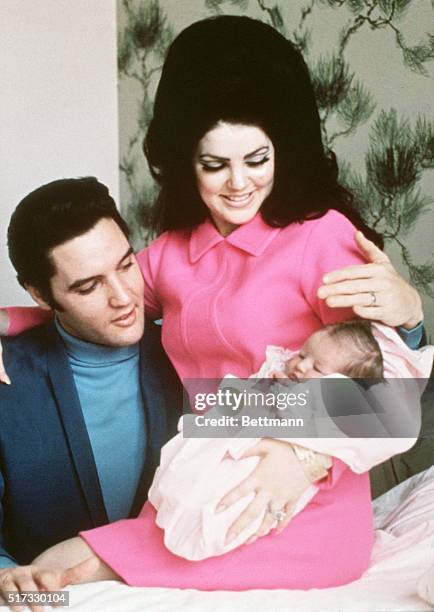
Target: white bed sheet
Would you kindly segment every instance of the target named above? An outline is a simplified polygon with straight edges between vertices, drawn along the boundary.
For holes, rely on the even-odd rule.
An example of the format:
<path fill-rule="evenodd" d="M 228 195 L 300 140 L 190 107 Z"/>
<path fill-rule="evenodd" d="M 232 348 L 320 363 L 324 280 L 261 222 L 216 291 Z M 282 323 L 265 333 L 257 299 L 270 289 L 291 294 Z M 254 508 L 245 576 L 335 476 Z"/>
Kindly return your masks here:
<path fill-rule="evenodd" d="M 70 587 L 71 610 L 95 612 L 103 611 L 112 612 L 143 611 L 156 612 L 182 611 L 189 612 L 264 612 L 262 610 L 308 612 L 392 612 L 428 610 L 434 609 L 417 595 L 417 585 L 421 577 L 434 563 L 434 466 L 396 487 L 374 502 L 376 531 L 376 539 L 371 567 L 361 579 L 343 587 L 308 591 L 292 590 L 255 590 L 235 593 L 226 591 L 204 592 L 189 590 L 154 588 L 134 588 L 112 581 Z M 325 562 L 334 562 L 330 558 Z"/>

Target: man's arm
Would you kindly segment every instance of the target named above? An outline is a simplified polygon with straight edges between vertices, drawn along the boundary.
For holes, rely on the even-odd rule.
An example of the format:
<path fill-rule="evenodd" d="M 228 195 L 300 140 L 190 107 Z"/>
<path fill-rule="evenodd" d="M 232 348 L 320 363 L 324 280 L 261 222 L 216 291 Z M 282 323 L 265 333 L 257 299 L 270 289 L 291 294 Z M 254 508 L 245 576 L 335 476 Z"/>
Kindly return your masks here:
<path fill-rule="evenodd" d="M 3 525 L 4 513 L 2 501 L 5 489 L 4 480 L 0 470 L 0 605 L 9 605 L 11 610 L 23 609 L 8 600 L 8 595 L 25 591 L 36 591 L 59 590 L 68 584 L 91 581 L 98 579 L 116 579 L 116 575 L 93 555 L 91 550 L 83 543 L 87 555 L 83 556 L 85 562 L 68 569 L 54 563 L 48 566 L 38 559 L 31 564 L 26 566 L 18 565 L 16 561 L 3 546 L 4 541 L 2 529 Z M 42 608 L 36 605 L 28 605 L 33 612 L 41 612 Z M 79 542 L 82 538 L 74 538 Z"/>
<path fill-rule="evenodd" d="M 0 570 L 7 568 L 11 568 L 16 566 L 17 564 L 15 560 L 8 554 L 6 550 L 1 547 L 0 548 Z"/>
<path fill-rule="evenodd" d="M 22 584 L 29 584 L 27 580 L 30 574 L 26 567 L 20 567 L 15 560 L 4 547 L 3 526 L 4 511 L 3 510 L 3 499 L 5 487 L 3 476 L 0 471 L 0 603 L 6 602 L 7 592 L 16 591 L 16 582 L 22 578 L 26 581 Z"/>
<path fill-rule="evenodd" d="M 4 547 L 3 528 L 3 499 L 5 486 L 3 476 L 0 470 L 0 570 L 7 568 L 14 567 L 17 565 L 16 560 L 7 551 Z"/>
<path fill-rule="evenodd" d="M 424 346 L 426 346 L 427 342 L 426 333 L 423 320 L 422 319 L 415 327 L 411 329 L 407 329 L 403 327 L 398 327 L 397 330 L 400 336 L 407 345 L 411 349 L 415 350 Z"/>

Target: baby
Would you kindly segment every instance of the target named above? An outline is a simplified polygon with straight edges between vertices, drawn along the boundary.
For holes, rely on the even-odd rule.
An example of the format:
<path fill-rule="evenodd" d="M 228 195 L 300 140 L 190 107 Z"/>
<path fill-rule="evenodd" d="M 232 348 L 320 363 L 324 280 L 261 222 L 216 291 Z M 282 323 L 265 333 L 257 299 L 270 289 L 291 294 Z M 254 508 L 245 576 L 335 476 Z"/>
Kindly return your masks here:
<path fill-rule="evenodd" d="M 242 457 L 243 453 L 259 441 L 255 438 L 183 438 L 182 431 L 162 449 L 161 462 L 149 493 L 149 500 L 157 511 L 156 522 L 163 529 L 166 547 L 174 553 L 191 560 L 198 560 L 222 554 L 241 545 L 254 535 L 262 522 L 265 512 L 233 540 L 226 544 L 225 538 L 228 528 L 253 499 L 254 494 L 244 497 L 222 512 L 216 513 L 216 507 L 221 498 L 249 475 L 260 461 L 259 457 Z M 343 323 L 330 325 L 312 334 L 297 353 L 274 345 L 266 348 L 266 360 L 258 372 L 251 377 L 300 380 L 339 374 L 354 378 L 371 378 L 382 380 L 384 372 L 393 377 L 428 377 L 432 367 L 432 349 L 416 351 L 408 349 L 393 329 L 360 321 L 350 321 Z M 354 471 L 361 473 L 397 453 L 405 451 L 414 444 L 416 438 L 394 438 L 382 439 L 382 444 L 368 438 L 328 438 L 309 439 L 293 439 L 288 439 L 311 481 L 326 477 L 332 464 L 330 454 L 342 460 Z M 299 513 L 314 497 L 319 489 L 313 484 L 299 500 L 291 514 Z M 380 343 L 387 357 L 385 365 Z M 316 476 L 312 478 L 312 467 Z"/>
<path fill-rule="evenodd" d="M 156 524 L 164 530 L 164 541 L 167 548 L 176 555 L 193 561 L 223 554 L 248 541 L 257 531 L 267 510 L 233 540 L 226 544 L 225 539 L 229 527 L 252 500 L 254 493 L 243 498 L 222 512 L 215 512 L 219 501 L 251 473 L 260 460 L 257 456 L 242 457 L 244 452 L 257 443 L 257 438 L 183 438 L 181 432 L 163 447 L 160 464 L 149 492 L 149 500 L 142 509 L 143 516 L 148 515 L 150 502 L 156 510 Z M 300 379 L 309 377 L 342 376 L 336 370 L 351 376 L 422 379 L 430 376 L 433 361 L 434 347 L 426 347 L 414 352 L 404 344 L 395 331 L 387 326 L 356 321 L 330 326 L 314 333 L 297 353 L 278 347 L 267 347 L 266 353 L 267 359 L 255 376 Z M 302 446 L 298 446 L 299 438 L 284 438 L 292 447 L 306 473 L 315 464 L 317 477 L 308 479 L 313 482 L 326 477 L 334 459 L 341 460 L 355 473 L 361 473 L 396 454 L 409 449 L 416 442 L 416 437 L 399 438 L 390 436 L 379 438 L 330 437 L 303 438 Z M 76 538 L 56 545 L 36 560 L 46 565 L 70 564 L 72 547 L 81 541 Z M 424 387 L 424 380 L 417 380 L 410 386 L 417 391 L 404 398 L 404 414 L 407 408 L 411 421 L 418 412 L 418 402 Z M 313 484 L 305 492 L 291 511 L 293 515 L 303 509 L 319 491 Z M 408 385 L 404 384 L 393 397 L 393 409 L 400 410 L 401 395 L 405 396 Z M 354 394 L 358 393 L 359 386 L 355 385 Z M 86 531 L 82 535 L 86 541 Z"/>
<path fill-rule="evenodd" d="M 266 360 L 254 377 L 263 378 L 287 378 L 294 380 L 317 378 L 338 373 L 352 378 L 381 380 L 383 376 L 383 358 L 379 344 L 374 335 L 372 325 L 366 321 L 356 320 L 335 324 L 331 324 L 311 335 L 299 351 L 294 352 L 278 347 L 268 346 L 266 352 Z"/>

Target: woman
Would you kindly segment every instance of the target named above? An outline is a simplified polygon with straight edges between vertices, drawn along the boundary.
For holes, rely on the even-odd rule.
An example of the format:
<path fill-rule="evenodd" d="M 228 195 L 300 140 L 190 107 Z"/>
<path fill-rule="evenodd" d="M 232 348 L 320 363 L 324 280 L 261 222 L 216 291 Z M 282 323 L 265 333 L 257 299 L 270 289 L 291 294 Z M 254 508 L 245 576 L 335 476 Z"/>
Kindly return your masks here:
<path fill-rule="evenodd" d="M 363 237 L 358 241 L 380 261 L 368 267 L 352 238 L 357 227 L 380 244 L 380 238 L 368 229 L 351 206 L 351 195 L 338 184 L 336 162 L 323 151 L 319 119 L 308 72 L 299 52 L 270 26 L 244 17 L 221 17 L 192 24 L 176 39 L 169 50 L 155 100 L 154 115 L 145 142 L 145 151 L 152 171 L 161 188 L 155 214 L 155 226 L 164 233 L 138 257 L 145 279 L 145 301 L 150 315 L 164 318 L 163 344 L 181 378 L 219 378 L 228 372 L 245 378 L 258 369 L 268 343 L 296 348 L 321 325 L 354 316 L 346 309 L 333 310 L 317 296 L 325 275 L 334 269 L 356 264 L 356 269 L 331 275 L 331 280 L 353 279 L 349 287 L 344 280 L 335 306 L 353 306 L 357 314 L 412 328 L 421 318 L 419 297 L 389 269 L 388 260 Z M 290 519 L 292 506 L 311 483 L 308 461 L 297 460 L 289 443 L 263 439 L 252 453 L 263 456 L 259 466 L 242 485 L 224 498 L 221 505 L 229 505 L 255 490 L 255 499 L 232 527 L 232 537 L 266 507 L 270 509 L 256 535 L 265 535 L 280 517 L 280 537 L 269 536 L 221 557 L 192 564 L 167 552 L 151 508 L 146 505 L 140 519 L 112 524 L 82 535 L 95 551 L 129 584 L 187 587 L 207 589 L 302 588 L 335 586 L 356 579 L 368 566 L 373 537 L 368 475 L 356 475 L 337 459 L 324 479 L 315 482 L 320 490 L 313 502 L 283 531 Z M 401 294 L 397 311 L 388 306 L 397 291 Z M 84 543 L 73 562 L 90 555 Z M 114 576 L 101 569 L 89 578 Z M 392 289 L 384 289 L 381 276 L 386 274 Z"/>

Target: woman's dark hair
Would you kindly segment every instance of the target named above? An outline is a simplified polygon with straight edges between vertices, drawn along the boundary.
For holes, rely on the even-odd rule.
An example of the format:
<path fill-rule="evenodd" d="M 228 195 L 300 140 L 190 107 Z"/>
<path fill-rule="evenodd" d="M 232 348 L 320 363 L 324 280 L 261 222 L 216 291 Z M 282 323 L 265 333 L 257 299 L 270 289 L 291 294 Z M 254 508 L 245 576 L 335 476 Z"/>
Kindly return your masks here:
<path fill-rule="evenodd" d="M 18 205 L 12 215 L 8 229 L 8 247 L 10 259 L 17 273 L 17 280 L 24 286 L 29 285 L 38 289 L 46 302 L 53 308 L 59 308 L 52 295 L 50 278 L 56 273 L 55 265 L 50 255 L 52 249 L 68 241 L 89 231 L 103 218 L 113 219 L 128 239 L 129 229 L 119 213 L 107 187 L 93 177 L 59 179 L 41 186 L 26 196 Z"/>
<path fill-rule="evenodd" d="M 205 133 L 220 121 L 257 126 L 264 130 L 275 146 L 275 180 L 272 192 L 259 211 L 270 226 L 283 227 L 291 223 L 322 216 L 331 207 L 341 212 L 378 244 L 382 244 L 380 236 L 368 228 L 352 205 L 352 195 L 338 183 L 338 171 L 334 155 L 325 153 L 322 142 L 320 121 L 310 77 L 301 53 L 277 31 L 262 22 L 241 16 L 219 16 L 194 23 L 183 31 L 172 43 L 165 61 L 154 104 L 154 113 L 144 143 L 144 150 L 152 174 L 161 187 L 155 208 L 154 226 L 157 231 L 193 227 L 207 218 L 208 212 L 198 193 L 192 160 L 198 143 Z"/>

